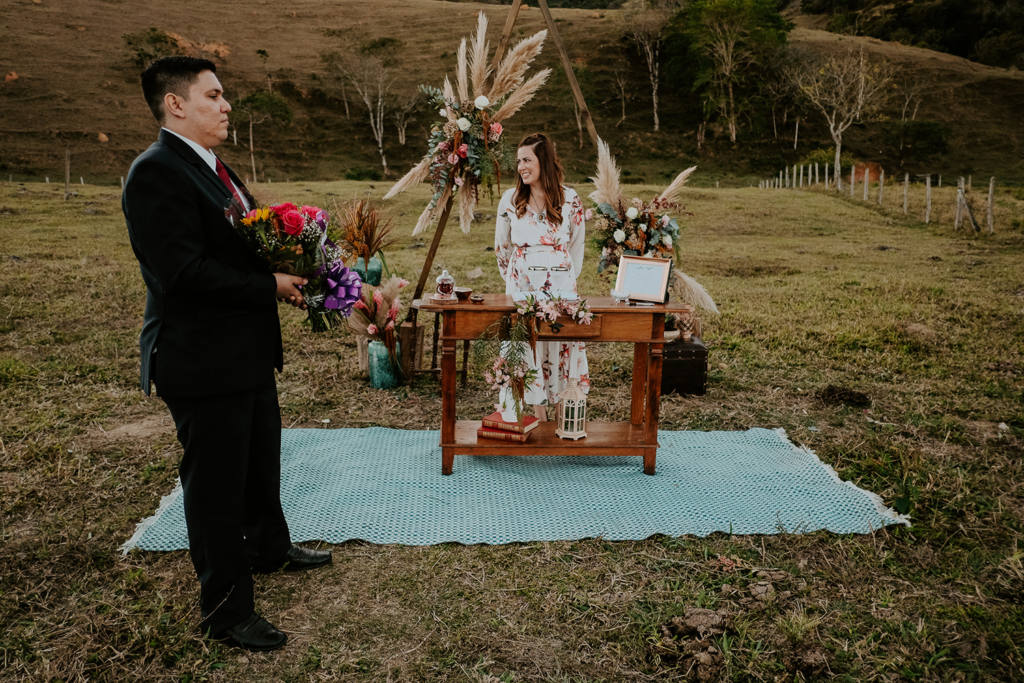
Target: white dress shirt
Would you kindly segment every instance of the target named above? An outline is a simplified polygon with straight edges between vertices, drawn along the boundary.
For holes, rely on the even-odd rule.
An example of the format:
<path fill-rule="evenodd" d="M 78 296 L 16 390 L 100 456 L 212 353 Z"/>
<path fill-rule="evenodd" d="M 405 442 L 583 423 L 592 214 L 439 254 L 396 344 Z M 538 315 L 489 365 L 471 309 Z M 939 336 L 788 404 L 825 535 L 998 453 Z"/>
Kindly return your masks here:
<path fill-rule="evenodd" d="M 208 164 L 210 168 L 216 175 L 216 165 L 217 157 L 212 151 L 204 148 L 194 141 L 166 128 L 162 129 L 176 136 L 187 144 Z M 251 209 L 245 196 L 230 177 L 228 177 L 239 196 L 246 211 Z"/>

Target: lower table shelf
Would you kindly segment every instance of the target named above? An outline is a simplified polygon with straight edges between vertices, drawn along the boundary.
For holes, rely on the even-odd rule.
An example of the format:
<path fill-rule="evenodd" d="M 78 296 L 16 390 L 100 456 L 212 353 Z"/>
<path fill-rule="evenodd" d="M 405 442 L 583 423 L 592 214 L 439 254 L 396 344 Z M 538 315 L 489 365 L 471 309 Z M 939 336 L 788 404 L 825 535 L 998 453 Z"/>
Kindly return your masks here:
<path fill-rule="evenodd" d="M 652 444 L 644 443 L 644 426 L 625 423 L 588 422 L 587 427 L 587 437 L 576 441 L 561 439 L 555 435 L 556 425 L 554 421 L 541 422 L 530 434 L 528 440 L 524 443 L 487 439 L 478 439 L 476 432 L 481 426 L 481 421 L 457 421 L 455 427 L 455 443 L 440 443 L 441 447 L 459 455 L 514 455 L 518 456 L 539 455 L 638 456 L 652 455 L 658 447 L 657 443 Z"/>

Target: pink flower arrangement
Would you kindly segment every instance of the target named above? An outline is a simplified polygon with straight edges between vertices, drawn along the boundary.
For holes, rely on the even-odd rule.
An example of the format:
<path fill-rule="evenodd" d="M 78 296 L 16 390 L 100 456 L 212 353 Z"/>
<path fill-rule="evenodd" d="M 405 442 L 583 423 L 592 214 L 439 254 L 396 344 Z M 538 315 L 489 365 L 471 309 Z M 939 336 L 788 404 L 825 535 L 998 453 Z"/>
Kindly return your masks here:
<path fill-rule="evenodd" d="M 498 123 L 491 123 L 489 131 L 491 140 L 496 141 L 500 136 L 503 130 L 502 124 Z"/>

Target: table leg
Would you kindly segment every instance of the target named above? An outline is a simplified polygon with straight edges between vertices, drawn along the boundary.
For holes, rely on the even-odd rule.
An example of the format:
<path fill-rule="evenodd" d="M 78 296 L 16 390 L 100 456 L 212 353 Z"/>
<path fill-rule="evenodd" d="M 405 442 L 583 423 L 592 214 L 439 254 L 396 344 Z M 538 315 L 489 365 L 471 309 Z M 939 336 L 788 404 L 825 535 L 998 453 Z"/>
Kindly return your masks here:
<path fill-rule="evenodd" d="M 643 425 L 645 415 L 644 404 L 647 391 L 649 344 L 637 342 L 634 346 L 634 355 L 631 400 L 631 424 L 636 425 Z"/>
<path fill-rule="evenodd" d="M 453 444 L 455 440 L 456 402 L 456 364 L 455 351 L 456 341 L 450 338 L 453 332 L 454 324 L 453 316 L 444 315 L 444 325 L 445 339 L 442 343 L 441 376 L 442 409 L 441 424 L 441 444 Z M 442 446 L 442 474 L 449 476 L 452 472 L 454 451 L 452 446 Z"/>
<path fill-rule="evenodd" d="M 470 342 L 468 339 L 463 342 L 462 367 L 460 374 L 461 387 L 465 388 L 467 387 L 468 377 L 468 362 L 469 358 Z"/>
<path fill-rule="evenodd" d="M 656 447 L 646 449 L 644 459 L 644 473 L 650 475 L 655 474 L 659 419 L 660 415 L 660 400 L 663 358 L 663 344 L 651 344 L 646 392 L 645 443 Z M 655 339 L 663 337 L 664 325 L 664 316 L 656 316 L 654 335 Z"/>

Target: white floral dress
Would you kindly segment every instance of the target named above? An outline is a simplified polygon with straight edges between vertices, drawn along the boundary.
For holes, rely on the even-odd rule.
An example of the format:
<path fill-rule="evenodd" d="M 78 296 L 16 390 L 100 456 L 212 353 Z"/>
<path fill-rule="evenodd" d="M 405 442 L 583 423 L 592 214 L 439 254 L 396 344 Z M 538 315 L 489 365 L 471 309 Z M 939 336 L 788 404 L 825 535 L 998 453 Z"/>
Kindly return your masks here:
<path fill-rule="evenodd" d="M 544 212 L 538 215 L 528 208 L 521 218 L 517 217 L 513 200 L 514 188 L 505 192 L 499 204 L 494 247 L 500 272 L 506 284 L 506 293 L 525 292 L 559 293 L 564 299 L 578 296 L 576 284 L 583 263 L 585 227 L 582 201 L 574 190 L 565 187 L 565 202 L 562 206 L 562 220 L 560 226 L 549 223 Z M 525 403 L 532 405 L 555 405 L 558 394 L 567 388 L 570 377 L 577 379 L 583 391 L 589 392 L 588 365 L 584 342 L 537 342 L 536 357 L 527 352 L 527 357 L 533 368 L 537 370 L 537 379 L 526 388 Z"/>

